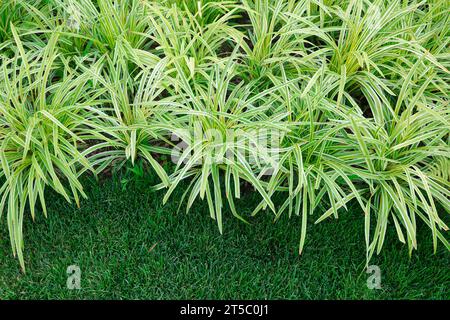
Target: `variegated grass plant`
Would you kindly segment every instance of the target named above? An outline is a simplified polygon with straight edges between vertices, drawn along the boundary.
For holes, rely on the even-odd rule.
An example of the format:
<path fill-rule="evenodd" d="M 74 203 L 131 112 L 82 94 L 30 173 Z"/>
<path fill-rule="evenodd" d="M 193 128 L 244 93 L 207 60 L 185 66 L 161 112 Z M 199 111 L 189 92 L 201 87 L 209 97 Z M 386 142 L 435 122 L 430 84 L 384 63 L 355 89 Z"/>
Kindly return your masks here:
<path fill-rule="evenodd" d="M 189 210 L 197 199 L 206 200 L 211 215 L 223 232 L 222 217 L 227 211 L 247 223 L 252 219 L 240 212 L 238 200 L 246 190 L 255 190 L 262 200 L 252 215 L 266 211 L 276 220 L 285 214 L 299 217 L 300 254 L 307 242 L 308 223 L 338 218 L 351 202 L 359 204 L 365 229 L 367 261 L 382 250 L 388 229 L 395 229 L 399 240 L 408 245 L 410 252 L 417 247 L 417 230 L 423 225 L 430 227 L 434 251 L 440 241 L 448 250 L 448 214 L 450 210 L 450 127 L 449 100 L 450 66 L 448 1 L 354 0 L 244 0 L 240 1 L 58 0 L 39 1 L 3 0 L 0 4 L 0 152 L 1 208 L 6 214 L 12 247 L 24 269 L 22 224 L 28 211 L 34 218 L 37 206 L 46 214 L 45 189 L 50 186 L 69 201 L 85 196 L 79 178 L 86 170 L 100 174 L 107 168 L 140 158 L 154 170 L 161 180 L 157 188 L 167 188 L 164 201 L 176 201 L 170 197 L 183 180 L 189 182 L 180 205 Z M 172 155 L 176 166 L 167 173 L 158 160 L 161 154 Z M 277 143 L 268 145 L 259 139 L 259 132 L 277 132 Z"/>

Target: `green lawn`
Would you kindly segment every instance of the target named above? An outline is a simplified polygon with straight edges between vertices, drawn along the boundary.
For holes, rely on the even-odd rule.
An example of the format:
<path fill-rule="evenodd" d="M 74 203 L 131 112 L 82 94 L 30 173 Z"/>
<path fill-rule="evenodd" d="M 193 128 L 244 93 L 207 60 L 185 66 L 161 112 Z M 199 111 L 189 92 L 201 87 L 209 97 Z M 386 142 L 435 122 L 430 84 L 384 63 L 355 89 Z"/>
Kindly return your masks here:
<path fill-rule="evenodd" d="M 82 202 L 81 210 L 67 203 L 58 195 L 48 194 L 49 216 L 47 220 L 40 215 L 34 224 L 28 218 L 25 227 L 25 250 L 27 273 L 23 274 L 16 259 L 12 257 L 4 216 L 0 228 L 0 299 L 255 299 L 443 299 L 450 298 L 450 255 L 441 244 L 436 255 L 432 255 L 430 231 L 426 226 L 419 227 L 419 250 L 409 258 L 407 248 L 398 242 L 394 231 L 390 228 L 385 249 L 370 262 L 379 266 L 382 273 L 382 290 L 370 290 L 366 287 L 364 230 L 362 212 L 356 209 L 341 213 L 339 220 L 329 220 L 317 225 L 309 224 L 306 247 L 302 256 L 298 256 L 299 219 L 284 217 L 274 226 L 271 213 L 263 213 L 251 220 L 253 225 L 246 225 L 232 217 L 229 211 L 225 211 L 224 234 L 220 235 L 214 220 L 210 219 L 206 204 L 196 203 L 190 213 L 176 212 L 182 192 L 178 190 L 168 205 L 162 206 L 163 191 L 154 192 L 143 185 L 128 185 L 125 192 L 114 179 L 103 181 L 99 186 L 91 182 L 85 182 L 89 199 Z M 67 290 L 66 285 L 66 267 L 74 264 L 81 267 L 81 290 Z M 249 214 L 258 199 L 250 193 L 238 203 L 242 214 Z"/>

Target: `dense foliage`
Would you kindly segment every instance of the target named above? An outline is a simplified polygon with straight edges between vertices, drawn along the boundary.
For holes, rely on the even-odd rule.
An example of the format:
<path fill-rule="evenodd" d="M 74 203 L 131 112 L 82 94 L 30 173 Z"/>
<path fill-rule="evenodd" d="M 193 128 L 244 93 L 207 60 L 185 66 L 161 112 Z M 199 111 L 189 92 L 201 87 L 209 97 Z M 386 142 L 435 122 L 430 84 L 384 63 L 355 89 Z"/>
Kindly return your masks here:
<path fill-rule="evenodd" d="M 99 174 L 140 160 L 156 172 L 161 181 L 155 188 L 167 188 L 165 203 L 183 179 L 191 185 L 181 200 L 188 211 L 196 199 L 207 200 L 211 216 L 222 233 L 222 214 L 225 205 L 240 220 L 247 222 L 235 203 L 243 191 L 254 190 L 262 199 L 253 214 L 269 209 L 276 220 L 283 214 L 299 216 L 301 223 L 299 252 L 303 249 L 309 216 L 317 215 L 316 223 L 339 214 L 350 201 L 356 201 L 364 211 L 367 260 L 382 249 L 387 228 L 395 228 L 400 241 L 407 244 L 410 251 L 417 248 L 416 231 L 420 222 L 429 226 L 435 251 L 439 241 L 450 251 L 445 221 L 450 210 L 450 122 L 449 93 L 450 75 L 450 3 L 446 0 L 411 1 L 393 0 L 284 0 L 203 1 L 99 0 L 0 0 L 0 180 L 0 214 L 5 212 L 13 251 L 24 269 L 23 221 L 29 211 L 34 219 L 36 208 L 46 214 L 45 189 L 50 187 L 70 201 L 80 204 L 79 196 L 86 196 L 79 179 L 82 174 Z M 163 164 L 168 157 L 175 161 L 173 168 Z"/>

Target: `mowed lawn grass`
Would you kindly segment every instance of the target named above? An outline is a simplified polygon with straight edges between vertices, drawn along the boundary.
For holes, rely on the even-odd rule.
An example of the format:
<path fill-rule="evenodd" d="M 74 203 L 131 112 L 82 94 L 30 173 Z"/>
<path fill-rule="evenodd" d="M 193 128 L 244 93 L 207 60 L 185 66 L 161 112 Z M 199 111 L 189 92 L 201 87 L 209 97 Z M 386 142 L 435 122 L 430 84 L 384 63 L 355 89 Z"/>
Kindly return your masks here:
<path fill-rule="evenodd" d="M 163 191 L 153 191 L 145 184 L 128 184 L 124 192 L 117 178 L 103 181 L 98 185 L 92 181 L 85 183 L 89 199 L 83 201 L 80 210 L 55 194 L 48 194 L 49 216 L 46 220 L 39 214 L 36 222 L 26 219 L 25 241 L 28 249 L 25 253 L 27 272 L 23 274 L 17 261 L 12 256 L 4 218 L 0 229 L 3 233 L 0 239 L 0 299 L 446 299 L 450 298 L 450 255 L 441 244 L 436 255 L 432 255 L 432 240 L 419 241 L 419 249 L 409 258 L 407 247 L 398 243 L 394 228 L 388 228 L 387 244 L 380 255 L 370 262 L 380 267 L 382 290 L 367 289 L 367 279 L 370 275 L 365 272 L 364 217 L 355 204 L 348 212 L 342 211 L 339 220 L 329 220 L 317 225 L 310 223 L 305 249 L 302 255 L 298 255 L 300 219 L 296 217 L 289 219 L 285 214 L 274 226 L 272 213 L 266 212 L 250 219 L 251 226 L 234 219 L 227 209 L 224 213 L 224 234 L 220 235 L 215 221 L 210 219 L 207 204 L 196 203 L 189 214 L 177 211 L 183 188 L 179 189 L 171 202 L 162 206 Z M 78 265 L 81 270 L 81 290 L 67 290 L 67 270 L 69 265 Z M 242 214 L 249 215 L 259 199 L 254 193 L 248 192 L 237 204 Z M 421 225 L 418 238 L 424 239 L 431 236 L 426 227 Z"/>

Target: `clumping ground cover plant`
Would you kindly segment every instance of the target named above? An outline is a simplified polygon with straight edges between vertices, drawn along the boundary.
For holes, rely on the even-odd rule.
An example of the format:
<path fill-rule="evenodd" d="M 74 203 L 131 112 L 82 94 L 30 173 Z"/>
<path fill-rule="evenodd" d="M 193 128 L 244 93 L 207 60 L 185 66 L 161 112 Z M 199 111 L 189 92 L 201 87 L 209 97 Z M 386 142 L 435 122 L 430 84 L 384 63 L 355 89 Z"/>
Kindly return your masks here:
<path fill-rule="evenodd" d="M 163 202 L 177 202 L 178 207 L 187 211 L 198 201 L 204 201 L 221 234 L 225 206 L 244 224 L 262 211 L 271 214 L 275 223 L 285 216 L 299 220 L 299 255 L 304 249 L 308 223 L 317 223 L 344 215 L 349 205 L 356 204 L 364 218 L 366 262 L 382 250 L 388 231 L 392 229 L 411 252 L 416 249 L 418 228 L 428 226 L 434 252 L 440 244 L 450 251 L 447 226 L 450 209 L 450 130 L 449 88 L 450 84 L 450 3 L 446 0 L 411 1 L 393 0 L 235 0 L 220 1 L 82 0 L 0 0 L 0 216 L 6 220 L 13 253 L 25 271 L 23 221 L 40 213 L 47 215 L 46 192 L 53 190 L 68 201 L 83 207 L 82 197 L 90 196 L 83 189 L 82 176 L 100 177 L 130 166 L 139 172 L 144 165 L 154 172 L 160 181 L 145 187 L 165 191 Z M 258 196 L 250 215 L 241 213 L 238 201 L 243 194 L 251 192 Z M 174 200 L 173 193 L 185 182 L 188 186 L 182 196 Z"/>

